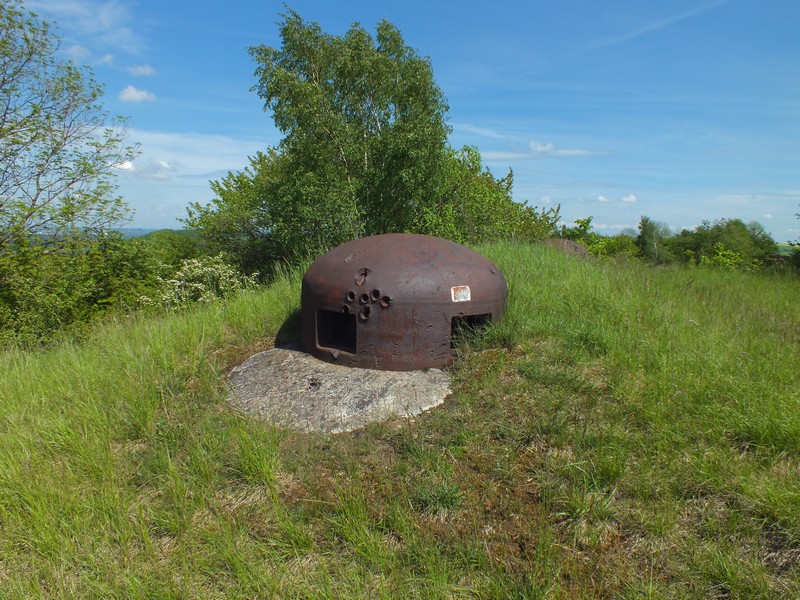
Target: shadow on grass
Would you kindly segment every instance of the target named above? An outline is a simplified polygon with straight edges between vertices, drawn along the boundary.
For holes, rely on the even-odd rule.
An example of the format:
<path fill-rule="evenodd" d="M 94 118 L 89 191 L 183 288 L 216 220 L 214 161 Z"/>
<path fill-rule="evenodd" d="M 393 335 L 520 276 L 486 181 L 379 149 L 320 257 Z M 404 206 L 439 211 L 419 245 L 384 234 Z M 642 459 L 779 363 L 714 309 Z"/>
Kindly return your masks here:
<path fill-rule="evenodd" d="M 279 328 L 274 340 L 274 344 L 276 348 L 291 349 L 299 349 L 300 345 L 300 320 L 301 312 L 298 308 L 286 318 Z"/>

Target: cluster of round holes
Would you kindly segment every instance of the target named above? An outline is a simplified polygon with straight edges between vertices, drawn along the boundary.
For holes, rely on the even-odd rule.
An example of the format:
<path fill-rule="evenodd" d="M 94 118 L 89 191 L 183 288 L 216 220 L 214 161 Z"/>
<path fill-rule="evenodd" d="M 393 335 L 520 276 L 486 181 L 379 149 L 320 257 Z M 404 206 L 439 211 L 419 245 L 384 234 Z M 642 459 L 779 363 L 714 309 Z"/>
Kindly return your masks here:
<path fill-rule="evenodd" d="M 351 309 L 349 305 L 356 301 L 357 296 L 358 301 L 362 306 L 359 312 L 359 316 L 360 320 L 365 321 L 368 319 L 371 313 L 370 302 L 379 304 L 381 308 L 386 309 L 391 305 L 392 300 L 389 295 L 382 295 L 378 289 L 373 289 L 370 293 L 364 292 L 358 295 L 352 290 L 348 291 L 345 296 L 345 302 L 341 307 L 341 312 L 345 314 L 351 314 Z M 361 273 L 369 270 L 363 269 L 358 273 L 363 275 L 366 279 L 366 273 Z M 358 283 L 358 274 L 356 284 L 363 285 L 363 279 L 360 284 Z"/>

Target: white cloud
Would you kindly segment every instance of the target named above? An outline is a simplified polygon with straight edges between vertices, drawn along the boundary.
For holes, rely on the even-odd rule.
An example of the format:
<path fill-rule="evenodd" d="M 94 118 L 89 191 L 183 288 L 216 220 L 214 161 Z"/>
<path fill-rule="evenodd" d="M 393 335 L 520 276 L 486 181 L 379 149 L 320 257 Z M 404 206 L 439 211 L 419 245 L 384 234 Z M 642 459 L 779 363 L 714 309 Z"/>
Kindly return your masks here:
<path fill-rule="evenodd" d="M 91 51 L 83 46 L 75 44 L 68 47 L 65 51 L 66 54 L 70 59 L 78 61 L 83 60 L 91 56 Z"/>
<path fill-rule="evenodd" d="M 530 150 L 536 155 L 545 155 L 565 157 L 574 157 L 596 155 L 600 152 L 584 149 L 557 148 L 552 142 L 543 143 L 536 141 L 530 141 L 529 146 Z"/>
<path fill-rule="evenodd" d="M 765 198 L 767 196 L 754 193 L 725 193 L 719 195 L 718 198 L 722 203 L 726 203 L 732 205 L 747 205 L 757 203 Z"/>
<path fill-rule="evenodd" d="M 554 144 L 550 143 L 542 143 L 535 141 L 528 143 L 531 151 L 538 154 L 550 154 L 556 151 Z"/>
<path fill-rule="evenodd" d="M 177 172 L 181 164 L 163 160 L 146 159 L 141 157 L 132 161 L 126 161 L 114 166 L 117 170 L 131 174 L 138 179 L 156 181 L 167 181 L 172 178 L 172 174 Z"/>
<path fill-rule="evenodd" d="M 467 123 L 458 123 L 453 124 L 454 130 L 462 131 L 494 139 L 498 139 L 512 141 L 517 141 L 518 138 L 512 135 L 487 128 L 480 127 Z"/>
<path fill-rule="evenodd" d="M 555 157 L 581 157 L 605 154 L 603 152 L 585 149 L 571 148 L 560 148 L 551 142 L 544 143 L 536 141 L 528 142 L 528 151 L 488 151 L 480 152 L 485 161 L 510 161 L 532 159 L 548 156 Z"/>
<path fill-rule="evenodd" d="M 771 213 L 761 214 L 762 219 L 763 218 L 769 220 L 773 219 L 773 215 Z"/>
<path fill-rule="evenodd" d="M 131 85 L 128 85 L 125 89 L 121 91 L 118 97 L 120 101 L 127 102 L 137 103 L 144 102 L 150 102 L 155 101 L 156 97 L 152 92 L 138 89 Z"/>
<path fill-rule="evenodd" d="M 600 195 L 597 197 L 597 201 L 605 203 L 605 202 L 609 202 L 609 200 L 606 196 L 602 195 Z"/>
<path fill-rule="evenodd" d="M 64 50 L 64 54 L 71 60 L 76 63 L 109 66 L 113 66 L 114 62 L 114 55 L 109 53 L 99 57 L 94 56 L 91 50 L 79 44 L 73 44 Z"/>
<path fill-rule="evenodd" d="M 173 133 L 132 129 L 128 133 L 127 143 L 138 144 L 142 153 L 133 161 L 116 166 L 120 193 L 135 211 L 132 226 L 154 228 L 181 226 L 175 219 L 186 217 L 186 207 L 193 202 L 204 204 L 211 201 L 214 196 L 208 181 L 223 178 L 227 172 L 241 169 L 249 164 L 248 157 L 266 149 L 269 145 L 277 143 L 277 138 L 273 140 L 192 133 Z"/>
<path fill-rule="evenodd" d="M 131 16 L 125 3 L 114 0 L 28 0 L 25 7 L 48 18 L 53 18 L 62 30 L 80 36 L 84 39 L 89 39 L 94 43 L 101 43 L 134 54 L 139 53 L 144 45 L 143 41 L 129 26 Z"/>
<path fill-rule="evenodd" d="M 607 231 L 605 230 L 618 231 L 629 229 L 635 227 L 634 225 L 626 224 L 617 224 L 595 223 L 593 221 L 592 226 L 593 229 Z"/>
<path fill-rule="evenodd" d="M 772 199 L 793 202 L 800 201 L 800 190 L 783 190 L 785 191 L 764 192 L 728 193 L 719 194 L 718 198 L 722 201 L 731 202 L 759 203 Z"/>
<path fill-rule="evenodd" d="M 622 197 L 621 200 L 623 202 L 630 203 L 634 203 L 637 201 L 637 197 L 633 194 L 629 194 L 627 195 Z"/>
<path fill-rule="evenodd" d="M 489 151 L 481 153 L 485 160 L 521 160 L 541 156 L 575 157 L 605 154 L 598 151 L 576 148 L 561 148 L 550 142 L 542 142 L 535 140 L 527 142 L 512 134 L 488 128 L 476 126 L 468 123 L 457 123 L 452 126 L 456 131 L 474 134 L 487 138 L 511 142 L 512 150 Z M 521 148 L 527 147 L 527 151 Z"/>
<path fill-rule="evenodd" d="M 142 154 L 135 162 L 148 162 L 158 165 L 163 169 L 171 167 L 177 176 L 197 176 L 207 180 L 212 177 L 216 178 L 220 173 L 224 175 L 229 170 L 242 168 L 248 164 L 247 157 L 266 149 L 270 142 L 260 139 L 196 133 L 179 133 L 150 131 L 134 129 L 129 130 L 128 142 L 139 144 Z"/>
<path fill-rule="evenodd" d="M 124 161 L 120 163 L 112 166 L 112 168 L 122 171 L 131 171 L 135 170 L 135 164 L 131 161 Z"/>
<path fill-rule="evenodd" d="M 173 174 L 177 172 L 181 166 L 180 163 L 174 163 L 164 160 L 148 160 L 134 165 L 132 171 L 137 178 L 146 180 L 165 181 L 172 179 Z"/>
<path fill-rule="evenodd" d="M 526 152 L 493 151 L 481 151 L 481 155 L 485 161 L 505 161 L 522 160 L 531 158 L 531 154 Z"/>
<path fill-rule="evenodd" d="M 120 193 L 135 211 L 133 226 L 150 227 L 154 228 L 179 226 L 174 219 L 187 216 L 186 208 L 192 202 L 206 203 L 214 199 L 208 181 L 222 178 L 228 171 L 241 169 L 249 164 L 248 157 L 266 149 L 269 145 L 277 143 L 277 138 L 273 140 L 192 133 L 175 133 L 130 129 L 126 142 L 139 144 L 142 154 L 129 164 L 117 165 Z"/>
<path fill-rule="evenodd" d="M 126 69 L 131 75 L 138 76 L 149 76 L 154 74 L 155 70 L 152 66 L 148 65 L 136 65 L 138 66 L 133 66 Z"/>

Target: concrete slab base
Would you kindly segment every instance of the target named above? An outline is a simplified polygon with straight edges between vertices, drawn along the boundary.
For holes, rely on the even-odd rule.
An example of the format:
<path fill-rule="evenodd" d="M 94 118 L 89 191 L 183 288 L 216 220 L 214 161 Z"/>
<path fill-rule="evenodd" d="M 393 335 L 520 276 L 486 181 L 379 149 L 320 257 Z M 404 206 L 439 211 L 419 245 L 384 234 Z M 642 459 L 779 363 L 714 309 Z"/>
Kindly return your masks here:
<path fill-rule="evenodd" d="M 239 409 L 255 418 L 296 430 L 311 432 L 338 433 L 360 428 L 368 423 L 386 420 L 398 416 L 412 416 L 442 403 L 451 390 L 449 373 L 438 369 L 402 372 L 365 369 L 339 366 L 321 361 L 299 350 L 282 348 L 275 348 L 256 354 L 232 370 L 228 380 L 232 401 Z"/>

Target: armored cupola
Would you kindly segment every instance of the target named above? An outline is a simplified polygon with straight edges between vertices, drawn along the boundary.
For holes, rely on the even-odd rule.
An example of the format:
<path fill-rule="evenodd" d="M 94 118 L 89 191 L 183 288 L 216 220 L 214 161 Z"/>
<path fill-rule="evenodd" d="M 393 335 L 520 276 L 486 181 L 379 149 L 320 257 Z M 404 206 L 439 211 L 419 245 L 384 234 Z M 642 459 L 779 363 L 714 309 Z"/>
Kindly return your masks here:
<path fill-rule="evenodd" d="M 451 361 L 453 336 L 463 327 L 498 321 L 504 310 L 508 294 L 506 282 L 499 268 L 481 255 L 459 244 L 440 238 L 414 234 L 383 234 L 351 241 L 333 249 L 316 260 L 303 275 L 301 297 L 301 345 L 305 351 L 322 360 L 348 366 L 397 371 L 442 367 Z"/>

